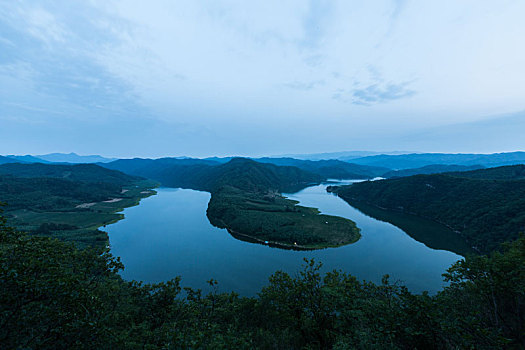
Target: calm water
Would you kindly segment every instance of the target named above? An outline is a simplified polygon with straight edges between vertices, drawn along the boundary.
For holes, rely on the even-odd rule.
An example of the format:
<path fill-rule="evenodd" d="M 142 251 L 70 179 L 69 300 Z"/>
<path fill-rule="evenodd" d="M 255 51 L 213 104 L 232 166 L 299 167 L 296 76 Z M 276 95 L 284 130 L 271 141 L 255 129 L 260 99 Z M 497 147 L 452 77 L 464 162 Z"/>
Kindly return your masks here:
<path fill-rule="evenodd" d="M 219 280 L 219 291 L 235 291 L 243 295 L 254 295 L 267 283 L 269 275 L 279 269 L 294 274 L 301 268 L 304 257 L 322 261 L 326 270 L 340 269 L 354 275 L 359 279 L 379 282 L 384 274 L 389 274 L 392 281 L 400 280 L 414 292 L 426 291 L 435 292 L 443 286 L 441 275 L 450 265 L 462 256 L 443 250 L 434 250 L 415 240 L 395 226 L 372 218 L 355 209 L 339 198 L 325 192 L 326 184 L 310 187 L 286 197 L 300 201 L 301 205 L 319 208 L 322 213 L 349 218 L 356 222 L 361 231 L 362 237 L 357 243 L 341 247 L 312 251 L 289 251 L 240 241 L 232 237 L 226 230 L 212 227 L 205 214 L 210 194 L 193 190 L 160 188 L 157 195 L 142 200 L 139 206 L 124 209 L 125 219 L 107 227 L 113 254 L 122 258 L 125 268 L 121 275 L 125 278 L 153 282 L 163 281 L 182 275 L 182 285 L 206 290 L 206 281 L 211 278 Z"/>

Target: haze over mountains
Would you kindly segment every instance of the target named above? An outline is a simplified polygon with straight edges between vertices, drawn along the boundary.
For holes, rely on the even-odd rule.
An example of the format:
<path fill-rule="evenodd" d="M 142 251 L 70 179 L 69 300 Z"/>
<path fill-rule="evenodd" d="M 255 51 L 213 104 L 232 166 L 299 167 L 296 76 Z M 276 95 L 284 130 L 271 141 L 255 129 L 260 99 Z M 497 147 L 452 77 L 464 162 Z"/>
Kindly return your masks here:
<path fill-rule="evenodd" d="M 388 173 L 392 171 L 414 169 L 404 174 L 427 174 L 440 172 L 473 170 L 478 168 L 520 164 L 525 163 L 525 152 L 521 151 L 489 154 L 412 153 L 392 152 L 396 154 L 375 154 L 378 152 L 358 151 L 297 155 L 298 158 L 278 156 L 258 158 L 250 158 L 259 162 L 298 167 L 304 170 L 316 173 L 328 178 L 353 178 L 358 179 L 387 175 L 383 177 L 399 176 L 404 173 Z M 146 175 L 168 165 L 193 165 L 200 164 L 215 165 L 227 162 L 236 157 L 211 157 L 203 159 L 184 157 L 170 157 L 154 159 L 144 158 L 122 159 L 108 158 L 97 155 L 78 155 L 74 153 L 55 153 L 44 155 L 10 155 L 0 156 L 0 164 L 17 162 L 26 163 L 97 163 L 109 168 L 122 168 L 117 170 L 136 172 L 140 169 Z"/>
<path fill-rule="evenodd" d="M 0 164 L 13 162 L 32 163 L 99 163 L 103 163 L 110 162 L 116 160 L 116 158 L 109 158 L 103 157 L 99 155 L 79 155 L 75 153 L 71 152 L 72 153 L 53 153 L 41 155 L 12 155 L 0 156 Z"/>

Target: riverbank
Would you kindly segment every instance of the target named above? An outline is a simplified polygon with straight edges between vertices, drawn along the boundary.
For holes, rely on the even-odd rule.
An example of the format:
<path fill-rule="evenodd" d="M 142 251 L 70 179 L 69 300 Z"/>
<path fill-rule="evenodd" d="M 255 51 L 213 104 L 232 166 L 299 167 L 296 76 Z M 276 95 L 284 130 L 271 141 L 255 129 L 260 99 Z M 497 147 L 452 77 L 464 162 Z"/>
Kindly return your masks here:
<path fill-rule="evenodd" d="M 138 180 L 129 184 L 122 186 L 122 190 L 113 194 L 113 196 L 102 201 L 76 204 L 69 207 L 64 207 L 59 210 L 55 209 L 43 210 L 28 209 L 8 210 L 5 213 L 9 223 L 21 230 L 35 234 L 49 236 L 66 241 L 73 241 L 78 246 L 82 248 L 89 246 L 104 247 L 108 245 L 109 241 L 107 233 L 102 230 L 105 226 L 116 222 L 124 218 L 122 210 L 139 204 L 142 199 L 155 194 L 158 183 L 150 180 Z"/>

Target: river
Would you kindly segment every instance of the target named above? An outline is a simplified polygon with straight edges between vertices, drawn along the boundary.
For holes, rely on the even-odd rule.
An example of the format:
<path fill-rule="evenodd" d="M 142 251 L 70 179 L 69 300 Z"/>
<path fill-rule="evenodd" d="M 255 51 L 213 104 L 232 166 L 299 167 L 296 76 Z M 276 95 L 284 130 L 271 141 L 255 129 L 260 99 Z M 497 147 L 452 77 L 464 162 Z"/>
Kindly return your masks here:
<path fill-rule="evenodd" d="M 121 257 L 126 269 L 121 273 L 124 279 L 151 282 L 165 281 L 177 276 L 182 276 L 182 285 L 206 290 L 206 281 L 212 278 L 219 282 L 219 291 L 227 292 L 234 291 L 242 295 L 253 296 L 268 282 L 268 277 L 278 269 L 294 274 L 300 270 L 304 258 L 313 258 L 322 262 L 324 271 L 336 269 L 350 273 L 359 279 L 379 282 L 384 274 L 389 274 L 391 281 L 398 281 L 414 292 L 428 291 L 433 294 L 444 286 L 441 274 L 453 263 L 463 257 L 449 251 L 432 249 L 414 239 L 397 227 L 366 215 L 349 205 L 338 197 L 326 192 L 326 184 L 309 187 L 299 192 L 285 196 L 299 201 L 301 205 L 319 208 L 322 213 L 352 219 L 361 230 L 362 237 L 358 242 L 346 246 L 312 251 L 290 251 L 241 241 L 234 238 L 226 231 L 212 226 L 205 215 L 210 193 L 184 189 L 159 188 L 156 195 L 143 199 L 138 206 L 127 208 L 123 211 L 125 218 L 105 228 L 109 234 L 112 253 Z"/>

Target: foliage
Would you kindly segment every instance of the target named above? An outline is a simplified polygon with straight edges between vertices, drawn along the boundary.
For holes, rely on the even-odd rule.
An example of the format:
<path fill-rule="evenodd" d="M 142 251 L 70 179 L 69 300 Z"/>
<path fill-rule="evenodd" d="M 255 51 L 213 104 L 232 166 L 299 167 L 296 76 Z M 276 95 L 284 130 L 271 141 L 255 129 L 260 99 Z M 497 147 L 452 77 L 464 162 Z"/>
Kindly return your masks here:
<path fill-rule="evenodd" d="M 344 186 L 338 189 L 338 196 L 351 203 L 364 203 L 387 209 L 400 211 L 431 219 L 444 224 L 461 234 L 469 243 L 485 254 L 498 247 L 503 242 L 517 238 L 519 233 L 525 230 L 525 179 L 521 178 L 524 166 L 513 166 L 500 168 L 484 169 L 468 172 L 445 174 L 422 175 L 378 181 L 357 183 L 350 186 Z"/>
<path fill-rule="evenodd" d="M 296 277 L 283 272 L 276 272 L 257 297 L 250 298 L 218 293 L 217 281 L 209 280 L 214 292 L 204 296 L 200 290 L 181 289 L 179 277 L 164 283 L 149 285 L 124 281 L 116 274 L 123 265 L 106 250 L 78 250 L 70 244 L 49 238 L 28 236 L 6 226 L 4 219 L 0 225 L 0 341 L 3 348 L 18 348 L 177 349 L 181 348 L 238 349 L 398 349 L 517 348 L 525 346 L 523 329 L 525 300 L 525 238 L 521 238 L 490 257 L 480 256 L 470 257 L 455 264 L 446 275 L 451 284 L 435 296 L 426 294 L 414 295 L 402 286 L 390 284 L 386 275 L 381 285 L 359 281 L 353 276 L 337 271 L 320 275 L 320 264 L 307 260 L 303 269 Z"/>
<path fill-rule="evenodd" d="M 296 191 L 314 183 L 318 183 L 323 180 L 321 176 L 304 171 L 296 167 L 286 166 L 278 166 L 271 164 L 264 164 L 243 158 L 235 158 L 224 164 L 214 165 L 203 163 L 187 163 L 160 167 L 153 173 L 149 174 L 150 178 L 160 181 L 164 186 L 188 188 L 213 192 L 224 186 L 229 185 L 247 191 L 259 191 L 271 189 L 279 191 Z"/>
<path fill-rule="evenodd" d="M 459 165 L 452 165 L 434 164 L 418 168 L 415 168 L 389 171 L 381 175 L 381 177 L 388 178 L 394 178 L 410 176 L 422 174 L 430 174 L 450 172 L 463 172 L 473 170 L 482 169 L 484 166 L 476 165 L 469 166 Z"/>
<path fill-rule="evenodd" d="M 381 175 L 390 169 L 387 168 L 362 165 L 350 163 L 335 159 L 314 161 L 308 160 L 302 160 L 291 158 L 260 158 L 255 160 L 264 163 L 269 163 L 281 166 L 294 166 L 306 171 L 320 175 L 326 178 L 335 179 L 365 179 L 374 178 Z"/>
<path fill-rule="evenodd" d="M 0 176 L 0 201 L 8 204 L 7 216 L 11 224 L 23 230 L 76 242 L 81 246 L 97 245 L 102 246 L 107 245 L 107 234 L 96 229 L 101 226 L 120 219 L 123 215 L 115 213 L 123 208 L 137 204 L 140 199 L 153 193 L 150 189 L 158 184 L 149 180 L 145 180 L 91 164 L 71 165 L 41 164 L 5 164 L 0 166 Z"/>
<path fill-rule="evenodd" d="M 91 183 L 55 178 L 29 178 L 0 175 L 0 199 L 9 205 L 9 210 L 16 210 L 21 209 L 34 210 L 53 211 L 70 210 L 79 204 L 87 202 L 97 202 L 121 195 L 122 184 L 109 183 L 105 182 Z"/>
<path fill-rule="evenodd" d="M 474 179 L 495 180 L 516 180 L 525 179 L 525 165 L 521 164 L 519 165 L 509 166 L 505 166 L 492 168 L 482 169 L 474 171 L 462 172 L 452 172 L 447 175 L 458 177 L 462 177 Z"/>
<path fill-rule="evenodd" d="M 208 205 L 207 216 L 212 224 L 221 228 L 227 228 L 234 237 L 242 239 L 248 238 L 252 241 L 262 242 L 267 241 L 271 244 L 278 244 L 282 247 L 290 247 L 296 249 L 309 248 L 318 248 L 342 245 L 352 243 L 358 240 L 360 236 L 359 230 L 353 221 L 338 217 L 320 214 L 317 209 L 298 206 L 296 201 L 289 200 L 274 192 L 247 192 L 231 186 L 225 186 L 213 193 Z"/>
<path fill-rule="evenodd" d="M 0 175 L 10 175 L 18 177 L 31 178 L 55 178 L 64 179 L 72 181 L 76 181 L 96 183 L 100 182 L 121 184 L 129 184 L 138 180 L 138 177 L 131 176 L 118 171 L 107 169 L 94 164 L 78 164 L 72 165 L 32 163 L 34 164 L 9 163 L 0 165 Z"/>
<path fill-rule="evenodd" d="M 170 186 L 182 187 L 195 186 L 195 182 L 191 183 L 185 181 L 190 173 L 196 174 L 197 173 L 213 171 L 212 167 L 227 163 L 235 159 L 234 163 L 239 162 L 238 158 L 215 158 L 215 160 L 205 159 L 178 159 L 174 158 L 146 159 L 134 158 L 136 159 L 122 159 L 103 165 L 104 167 L 121 171 L 128 174 L 136 175 L 154 179 Z M 302 160 L 291 158 L 259 158 L 251 160 L 259 163 L 272 164 L 278 166 L 293 166 L 311 174 L 315 174 L 323 178 L 352 179 L 362 179 L 373 178 L 387 172 L 388 168 L 366 166 L 349 163 L 337 160 L 322 160 L 318 161 Z M 244 163 L 250 160 L 245 158 Z"/>
<path fill-rule="evenodd" d="M 350 160 L 354 163 L 364 165 L 386 167 L 392 169 L 408 169 L 421 167 L 434 164 L 453 165 L 479 165 L 487 167 L 521 164 L 525 163 L 525 152 L 519 151 L 514 152 L 487 154 L 457 154 L 435 153 L 422 153 L 395 155 L 378 155 L 368 156 Z"/>

